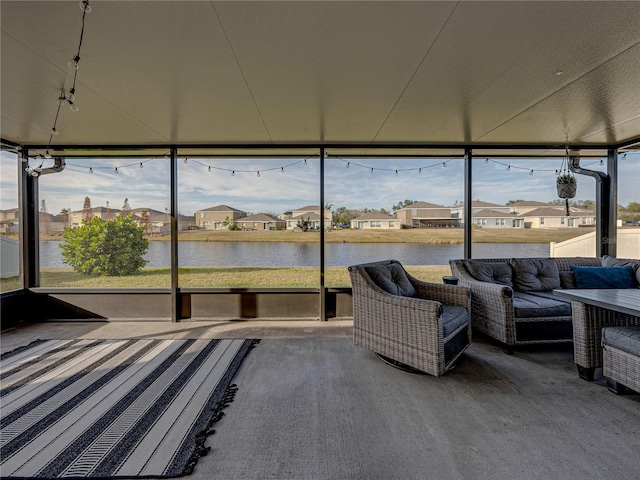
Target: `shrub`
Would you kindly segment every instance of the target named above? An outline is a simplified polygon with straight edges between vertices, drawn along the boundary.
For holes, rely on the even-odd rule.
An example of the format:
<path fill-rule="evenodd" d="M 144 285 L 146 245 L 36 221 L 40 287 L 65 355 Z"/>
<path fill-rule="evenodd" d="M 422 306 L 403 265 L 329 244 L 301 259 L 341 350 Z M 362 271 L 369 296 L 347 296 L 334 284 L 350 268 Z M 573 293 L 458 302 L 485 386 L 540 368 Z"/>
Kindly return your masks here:
<path fill-rule="evenodd" d="M 76 272 L 93 275 L 104 276 L 122 276 L 137 273 L 146 263 L 143 257 L 148 248 L 148 241 L 144 236 L 144 226 L 138 226 L 131 216 L 118 215 L 114 220 L 104 220 L 98 217 L 84 223 L 77 229 L 66 228 L 63 237 L 66 242 L 60 245 L 64 262 L 72 266 Z"/>

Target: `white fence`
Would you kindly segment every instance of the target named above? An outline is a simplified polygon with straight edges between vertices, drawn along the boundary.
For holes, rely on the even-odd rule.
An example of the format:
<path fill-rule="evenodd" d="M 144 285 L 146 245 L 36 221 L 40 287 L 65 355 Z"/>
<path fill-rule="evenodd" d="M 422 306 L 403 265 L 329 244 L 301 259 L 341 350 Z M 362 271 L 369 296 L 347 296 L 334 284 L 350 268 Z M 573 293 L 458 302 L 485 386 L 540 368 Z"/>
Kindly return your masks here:
<path fill-rule="evenodd" d="M 0 236 L 0 278 L 14 277 L 19 275 L 19 243 L 16 241 L 4 236 Z"/>
<path fill-rule="evenodd" d="M 584 235 L 562 242 L 550 242 L 550 257 L 594 257 L 596 250 L 596 239 L 595 232 L 591 232 Z M 634 228 L 632 229 L 618 229 L 616 241 L 616 257 L 623 258 L 640 259 L 640 228 Z M 605 239 L 602 241 L 614 241 L 614 239 Z"/>

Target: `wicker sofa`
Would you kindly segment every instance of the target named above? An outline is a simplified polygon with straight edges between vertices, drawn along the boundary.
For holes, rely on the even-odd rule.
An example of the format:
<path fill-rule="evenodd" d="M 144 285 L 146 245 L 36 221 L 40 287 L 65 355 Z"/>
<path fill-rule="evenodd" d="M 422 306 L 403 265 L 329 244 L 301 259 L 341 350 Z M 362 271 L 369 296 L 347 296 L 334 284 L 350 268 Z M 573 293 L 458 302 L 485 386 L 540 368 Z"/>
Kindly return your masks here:
<path fill-rule="evenodd" d="M 549 259 L 516 259 L 504 258 L 473 260 L 450 260 L 451 273 L 459 279 L 459 284 L 471 289 L 472 303 L 471 323 L 474 329 L 498 341 L 508 353 L 512 353 L 515 346 L 532 344 L 573 342 L 575 361 L 581 377 L 592 380 L 595 369 L 602 366 L 601 331 L 603 327 L 613 325 L 640 325 L 639 318 L 568 300 L 554 295 L 552 290 L 558 288 L 576 288 L 571 266 L 587 267 L 632 266 L 637 286 L 640 275 L 640 260 L 621 259 L 605 256 L 601 257 L 561 257 Z M 521 264 L 538 264 L 540 285 L 533 285 L 533 289 L 523 287 L 517 278 Z"/>

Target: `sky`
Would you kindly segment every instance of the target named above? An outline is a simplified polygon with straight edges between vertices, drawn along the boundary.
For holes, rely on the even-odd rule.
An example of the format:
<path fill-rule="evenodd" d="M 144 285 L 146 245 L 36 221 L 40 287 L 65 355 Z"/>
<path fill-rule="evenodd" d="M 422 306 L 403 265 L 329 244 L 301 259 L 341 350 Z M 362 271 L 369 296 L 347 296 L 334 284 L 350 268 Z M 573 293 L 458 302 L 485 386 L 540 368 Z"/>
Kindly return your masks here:
<path fill-rule="evenodd" d="M 181 156 L 178 167 L 179 211 L 185 215 L 193 215 L 195 211 L 222 204 L 250 213 L 278 213 L 319 203 L 319 160 L 315 158 L 230 159 L 188 158 Z M 325 203 L 349 209 L 385 209 L 390 212 L 393 205 L 406 199 L 450 206 L 463 200 L 464 159 L 432 158 L 409 159 L 345 158 L 329 156 L 325 161 Z M 45 200 L 47 212 L 57 214 L 64 208 L 81 211 L 85 196 L 89 196 L 93 207 L 102 206 L 121 209 L 127 197 L 131 208 L 150 208 L 160 211 L 170 208 L 169 163 L 164 157 L 144 158 L 90 159 L 68 159 L 66 168 L 63 172 L 40 177 L 40 201 Z M 555 185 L 556 169 L 562 168 L 561 159 L 488 159 L 474 158 L 472 199 L 503 205 L 510 200 L 531 200 L 550 202 L 557 199 Z M 631 202 L 640 202 L 640 152 L 633 152 L 620 159 L 618 166 L 619 180 L 618 203 L 626 207 Z M 18 169 L 15 155 L 4 151 L 0 154 L 0 209 L 16 208 L 17 204 L 17 183 Z M 595 200 L 595 179 L 587 176 L 578 176 L 578 192 L 575 200 Z M 606 171 L 606 157 L 601 167 L 598 159 L 584 159 L 580 162 L 583 168 Z M 32 159 L 30 164 L 35 167 L 38 162 Z"/>

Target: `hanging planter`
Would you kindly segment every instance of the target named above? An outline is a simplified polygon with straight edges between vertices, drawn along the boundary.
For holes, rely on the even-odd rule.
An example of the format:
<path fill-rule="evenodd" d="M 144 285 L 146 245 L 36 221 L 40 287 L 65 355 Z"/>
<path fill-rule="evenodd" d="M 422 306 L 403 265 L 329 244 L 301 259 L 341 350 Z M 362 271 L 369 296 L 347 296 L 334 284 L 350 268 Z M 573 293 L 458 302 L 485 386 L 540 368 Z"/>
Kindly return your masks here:
<path fill-rule="evenodd" d="M 557 179 L 557 192 L 559 197 L 563 199 L 567 199 L 574 198 L 576 194 L 577 190 L 577 182 L 575 176 L 571 175 L 560 175 Z"/>
<path fill-rule="evenodd" d="M 568 145 L 565 145 L 565 157 L 563 158 L 560 170 L 556 170 L 557 176 L 556 183 L 558 196 L 562 199 L 565 199 L 565 207 L 566 215 L 569 216 L 570 214 L 569 199 L 574 198 L 577 192 L 577 181 L 574 174 L 569 168 L 569 154 Z"/>

